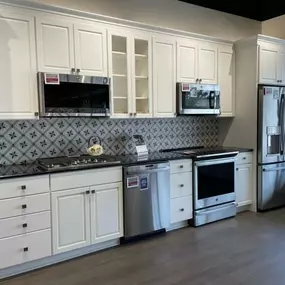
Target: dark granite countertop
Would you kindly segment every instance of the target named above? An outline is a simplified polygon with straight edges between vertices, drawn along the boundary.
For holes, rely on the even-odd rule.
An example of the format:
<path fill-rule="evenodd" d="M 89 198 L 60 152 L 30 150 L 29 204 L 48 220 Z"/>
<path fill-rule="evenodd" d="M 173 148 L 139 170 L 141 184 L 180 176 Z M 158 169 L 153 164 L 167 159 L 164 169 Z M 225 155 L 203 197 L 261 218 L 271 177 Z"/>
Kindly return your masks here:
<path fill-rule="evenodd" d="M 40 175 L 55 173 L 64 172 L 76 171 L 99 168 L 108 167 L 122 166 L 142 164 L 148 163 L 163 162 L 180 159 L 190 159 L 194 156 L 190 155 L 184 155 L 179 153 L 165 152 L 167 153 L 159 152 L 153 152 L 155 153 L 150 153 L 148 157 L 144 159 L 139 159 L 137 155 L 116 156 L 121 163 L 117 164 L 107 164 L 103 166 L 101 165 L 89 165 L 85 168 L 63 169 L 59 169 L 51 171 L 47 171 L 39 168 L 36 162 L 28 164 L 22 165 L 0 165 L 0 179 L 4 179 Z M 223 148 L 229 150 L 234 150 L 242 152 L 249 152 L 254 150 L 249 148 L 227 147 Z M 217 147 L 220 149 L 222 147 Z"/>

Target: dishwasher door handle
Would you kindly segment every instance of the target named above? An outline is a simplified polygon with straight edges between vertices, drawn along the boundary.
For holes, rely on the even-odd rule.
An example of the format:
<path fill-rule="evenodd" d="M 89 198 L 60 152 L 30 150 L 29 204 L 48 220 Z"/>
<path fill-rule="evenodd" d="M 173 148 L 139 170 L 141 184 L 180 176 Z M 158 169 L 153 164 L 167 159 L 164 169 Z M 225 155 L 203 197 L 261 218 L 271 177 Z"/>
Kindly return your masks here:
<path fill-rule="evenodd" d="M 127 173 L 127 176 L 139 176 L 141 175 L 153 173 L 166 172 L 170 171 L 170 168 L 167 168 L 163 169 L 155 169 L 146 171 L 136 172 Z"/>

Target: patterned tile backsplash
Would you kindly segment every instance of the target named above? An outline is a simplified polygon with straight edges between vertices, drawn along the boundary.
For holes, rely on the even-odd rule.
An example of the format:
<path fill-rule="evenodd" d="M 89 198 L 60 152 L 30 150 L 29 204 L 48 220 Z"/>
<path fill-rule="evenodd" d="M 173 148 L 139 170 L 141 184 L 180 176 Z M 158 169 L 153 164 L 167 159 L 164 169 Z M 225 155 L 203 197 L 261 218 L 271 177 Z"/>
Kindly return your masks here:
<path fill-rule="evenodd" d="M 218 123 L 216 118 L 210 117 L 192 117 L 185 117 L 158 119 L 128 119 L 130 120 L 116 119 L 78 118 L 44 118 L 39 120 L 15 121 L 0 121 L 0 165 L 19 164 L 25 164 L 33 161 L 39 158 L 78 154 L 85 152 L 87 147 L 89 138 L 93 136 L 97 136 L 101 138 L 105 153 L 114 155 L 135 154 L 135 146 L 132 137 L 133 134 L 142 134 L 151 153 L 160 149 L 202 145 L 209 146 L 213 146 L 218 145 Z"/>

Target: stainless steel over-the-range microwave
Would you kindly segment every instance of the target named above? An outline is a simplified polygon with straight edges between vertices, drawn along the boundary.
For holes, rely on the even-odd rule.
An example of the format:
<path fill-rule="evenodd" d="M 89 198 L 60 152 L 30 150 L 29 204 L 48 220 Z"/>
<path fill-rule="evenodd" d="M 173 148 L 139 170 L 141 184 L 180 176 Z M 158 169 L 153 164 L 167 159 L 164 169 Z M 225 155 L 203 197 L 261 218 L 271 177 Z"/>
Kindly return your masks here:
<path fill-rule="evenodd" d="M 203 84 L 179 83 L 177 83 L 177 114 L 184 115 L 203 115 L 201 114 L 210 115 L 220 115 L 220 89 L 219 85 Z"/>
<path fill-rule="evenodd" d="M 106 77 L 101 77 L 85 76 L 74 74 L 61 74 L 39 73 L 38 74 L 39 102 L 40 116 L 46 117 L 71 116 L 83 117 L 90 116 L 110 116 L 110 79 Z"/>

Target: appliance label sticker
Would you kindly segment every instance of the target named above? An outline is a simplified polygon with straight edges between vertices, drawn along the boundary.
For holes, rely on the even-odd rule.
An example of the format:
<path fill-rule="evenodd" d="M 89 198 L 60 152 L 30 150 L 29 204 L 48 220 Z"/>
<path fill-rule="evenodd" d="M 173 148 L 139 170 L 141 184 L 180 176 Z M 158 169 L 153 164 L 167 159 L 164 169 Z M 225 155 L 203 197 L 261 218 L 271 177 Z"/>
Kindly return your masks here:
<path fill-rule="evenodd" d="M 139 185 L 139 177 L 137 176 L 133 177 L 131 177 L 127 178 L 127 188 L 137 188 Z"/>
<path fill-rule="evenodd" d="M 148 177 L 146 176 L 142 177 L 140 177 L 140 189 L 141 191 L 148 190 Z"/>
<path fill-rule="evenodd" d="M 45 73 L 44 76 L 46 86 L 47 85 L 58 85 L 60 84 L 59 75 L 60 74 L 49 74 Z"/>
<path fill-rule="evenodd" d="M 185 92 L 190 91 L 190 84 L 182 84 L 182 92 Z"/>
<path fill-rule="evenodd" d="M 280 94 L 278 89 L 274 89 L 273 94 L 273 99 L 277 100 L 280 99 Z"/>

